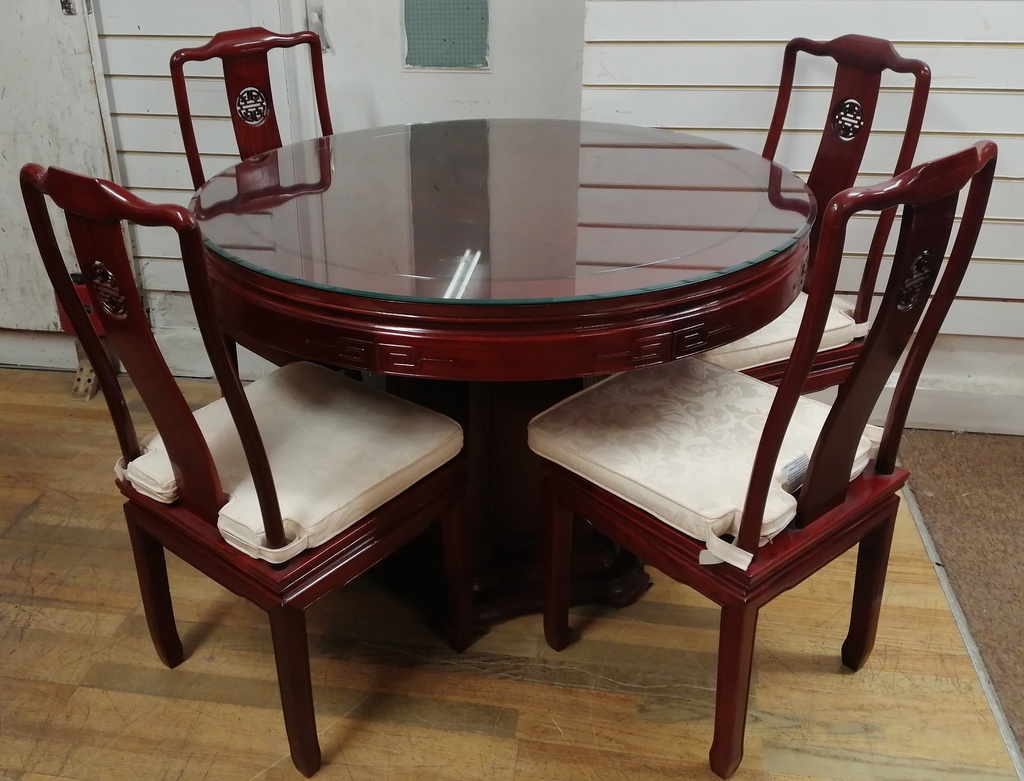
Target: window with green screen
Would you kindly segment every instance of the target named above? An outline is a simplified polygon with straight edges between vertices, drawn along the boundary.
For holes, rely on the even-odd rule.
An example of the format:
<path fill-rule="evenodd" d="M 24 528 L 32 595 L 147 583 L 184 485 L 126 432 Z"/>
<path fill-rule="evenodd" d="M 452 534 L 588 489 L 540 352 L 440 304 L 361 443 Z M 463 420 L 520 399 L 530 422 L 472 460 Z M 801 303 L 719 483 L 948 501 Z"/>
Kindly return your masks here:
<path fill-rule="evenodd" d="M 488 66 L 488 0 L 405 0 L 404 9 L 407 44 L 406 65 L 416 67 L 464 68 L 483 68 Z"/>

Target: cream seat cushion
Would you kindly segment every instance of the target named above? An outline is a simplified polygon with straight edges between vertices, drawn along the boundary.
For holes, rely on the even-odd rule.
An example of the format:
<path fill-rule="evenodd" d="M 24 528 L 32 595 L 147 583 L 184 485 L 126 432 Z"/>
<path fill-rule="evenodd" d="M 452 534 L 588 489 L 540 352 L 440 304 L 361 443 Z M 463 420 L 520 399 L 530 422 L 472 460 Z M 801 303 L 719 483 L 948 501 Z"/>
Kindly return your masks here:
<path fill-rule="evenodd" d="M 717 556 L 722 547 L 717 537 L 738 532 L 755 453 L 776 388 L 751 377 L 693 358 L 617 374 L 567 399 L 532 419 L 527 437 L 532 451 L 643 509 L 665 523 L 701 541 L 714 540 Z M 778 470 L 768 495 L 761 532 L 766 539 L 780 532 L 795 517 L 796 499 L 791 494 L 799 484 L 830 406 L 801 396 L 777 461 Z M 851 473 L 851 480 L 866 467 L 881 433 L 872 425 L 861 439 Z M 744 553 L 730 546 L 730 552 Z"/>
<path fill-rule="evenodd" d="M 785 312 L 766 326 L 745 337 L 702 354 L 701 358 L 714 364 L 739 371 L 788 359 L 792 351 L 807 302 L 807 294 L 802 292 Z M 842 296 L 835 296 L 832 301 L 821 342 L 818 349 L 822 351 L 846 345 L 866 334 L 870 324 L 856 322 L 853 316 L 854 304 Z"/>
<path fill-rule="evenodd" d="M 311 363 L 299 362 L 284 366 L 245 388 L 266 448 L 290 545 L 282 549 L 267 549 L 257 497 L 239 437 L 223 398 L 194 413 L 207 441 L 229 501 L 221 508 L 217 526 L 227 542 L 253 557 L 277 563 L 293 557 L 302 550 L 322 544 L 454 457 L 462 448 L 462 431 L 459 424 L 443 415 L 345 378 L 342 374 Z M 116 469 L 137 491 L 166 504 L 177 500 L 177 486 L 171 463 L 158 434 L 144 440 L 144 455 Z"/>

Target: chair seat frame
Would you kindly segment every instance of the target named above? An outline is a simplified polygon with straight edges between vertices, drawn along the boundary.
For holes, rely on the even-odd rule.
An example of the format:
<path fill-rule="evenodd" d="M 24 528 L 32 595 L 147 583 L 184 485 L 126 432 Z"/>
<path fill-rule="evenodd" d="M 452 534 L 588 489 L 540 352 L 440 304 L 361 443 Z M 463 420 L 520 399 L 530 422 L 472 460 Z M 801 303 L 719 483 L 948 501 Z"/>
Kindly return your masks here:
<path fill-rule="evenodd" d="M 222 332 L 212 302 L 201 235 L 195 217 L 178 205 L 148 203 L 113 183 L 31 163 L 21 169 L 21 186 L 28 214 L 47 274 L 99 379 L 125 464 L 142 454 L 142 447 L 114 368 L 74 288 L 51 222 L 47 198 L 64 211 L 74 249 L 98 317 L 154 420 L 175 472 L 179 499 L 167 505 L 143 495 L 123 479 L 118 480 L 148 627 L 159 658 L 171 668 L 183 662 L 184 651 L 176 629 L 164 549 L 268 613 L 286 730 L 294 766 L 307 777 L 319 770 L 321 755 L 315 722 L 305 610 L 328 593 L 347 584 L 440 520 L 448 612 L 445 628 L 449 644 L 457 651 L 469 646 L 473 635 L 465 497 L 467 477 L 465 455 L 456 456 L 327 541 L 278 565 L 250 557 L 225 541 L 217 527 L 219 512 L 227 500 L 210 448 L 153 337 L 132 270 L 123 230 L 124 222 L 171 228 L 177 233 L 192 302 L 207 352 L 240 440 L 259 503 L 266 546 L 278 549 L 287 544 L 274 478 L 259 429 Z"/>
<path fill-rule="evenodd" d="M 570 570 L 574 527 L 585 522 L 678 582 L 688 585 L 721 606 L 714 737 L 709 757 L 712 770 L 725 779 L 733 775 L 742 758 L 758 610 L 810 576 L 856 545 L 858 552 L 849 630 L 842 648 L 842 663 L 856 671 L 866 662 L 875 641 L 891 543 L 900 499 L 898 493 L 910 475 L 895 464 L 898 446 L 920 371 L 965 273 L 980 230 L 994 173 L 997 147 L 990 142 L 982 142 L 955 155 L 922 165 L 878 186 L 845 190 L 829 203 L 818 248 L 819 267 L 792 358 L 786 365 L 757 446 L 735 545 L 753 556 L 746 571 L 724 563 L 709 565 L 699 562 L 705 544 L 555 462 L 545 460 L 544 625 L 547 644 L 559 651 L 575 640 L 568 619 Z M 781 445 L 807 379 L 826 320 L 849 218 L 858 211 L 888 209 L 901 204 L 904 210 L 897 253 L 879 312 L 822 428 L 797 498 L 797 514 L 792 523 L 765 545 L 759 546 L 766 497 L 774 478 Z M 848 479 L 862 433 L 879 397 L 908 343 L 876 456 L 854 480 Z M 931 303 L 927 303 L 946 253 L 960 190 L 970 185 L 960 225 Z"/>
<path fill-rule="evenodd" d="M 581 519 L 675 581 L 691 587 L 721 607 L 714 732 L 709 758 L 712 769 L 721 777 L 729 778 L 741 764 L 758 612 L 766 604 L 802 582 L 853 547 L 859 545 L 849 630 L 841 650 L 842 663 L 851 670 L 859 670 L 870 656 L 876 638 L 882 594 L 899 501 L 897 493 L 910 475 L 901 468 L 886 476 L 869 471 L 852 483 L 846 501 L 794 535 L 782 535 L 761 549 L 747 572 L 723 564 L 713 568 L 698 563 L 704 543 L 678 532 L 632 504 L 608 492 L 595 492 L 590 481 L 551 463 L 545 485 L 545 603 L 544 627 L 546 643 L 556 651 L 568 647 L 577 637 L 568 623 L 569 593 L 562 585 L 563 574 L 570 566 L 574 519 Z"/>
<path fill-rule="evenodd" d="M 312 776 L 321 766 L 321 754 L 317 734 L 304 611 L 332 591 L 345 586 L 425 531 L 435 520 L 440 519 L 446 566 L 453 574 L 468 554 L 467 547 L 454 547 L 463 536 L 462 503 L 453 501 L 466 481 L 465 459 L 460 455 L 332 539 L 279 566 L 249 557 L 227 544 L 213 526 L 182 507 L 163 505 L 135 491 L 126 481 L 116 481 L 127 499 L 123 507 L 131 541 L 149 633 L 159 658 L 172 669 L 186 658 L 175 622 L 164 551 L 171 552 L 236 595 L 251 602 L 268 613 L 285 724 L 293 763 L 304 776 Z M 449 582 L 447 596 L 452 607 L 445 630 L 449 646 L 460 652 L 472 643 L 468 572 Z"/>

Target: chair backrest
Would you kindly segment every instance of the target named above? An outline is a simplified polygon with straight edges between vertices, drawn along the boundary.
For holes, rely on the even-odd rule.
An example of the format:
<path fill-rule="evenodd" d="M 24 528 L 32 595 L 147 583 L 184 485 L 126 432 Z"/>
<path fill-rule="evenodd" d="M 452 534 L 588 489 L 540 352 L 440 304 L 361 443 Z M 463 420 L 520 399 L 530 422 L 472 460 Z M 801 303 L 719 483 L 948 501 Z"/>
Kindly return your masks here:
<path fill-rule="evenodd" d="M 202 238 L 193 214 L 178 205 L 148 203 L 109 181 L 85 177 L 65 170 L 29 164 L 21 168 L 21 187 L 32 230 L 48 277 L 99 380 L 126 464 L 141 454 L 139 439 L 113 365 L 76 292 L 56 237 L 47 204 L 47 197 L 64 213 L 79 268 L 105 333 L 150 413 L 163 439 L 177 478 L 180 505 L 213 526 L 226 499 L 208 445 L 153 336 L 134 276 L 124 233 L 124 221 L 146 226 L 162 226 L 176 230 L 188 285 L 202 337 L 224 397 L 237 428 L 253 476 L 270 545 L 278 548 L 285 543 L 277 497 L 263 444 L 245 394 L 216 319 L 205 264 Z"/>
<path fill-rule="evenodd" d="M 785 48 L 782 72 L 775 109 L 762 154 L 767 159 L 774 160 L 783 131 L 793 89 L 798 53 L 831 58 L 837 63 L 829 110 L 808 179 L 808 185 L 815 196 L 820 210 L 839 192 L 855 184 L 875 118 L 883 71 L 913 74 L 914 83 L 907 120 L 893 173 L 898 174 L 911 166 L 920 136 L 931 80 L 930 69 L 923 61 L 901 57 L 887 40 L 859 35 L 846 35 L 827 42 L 819 42 L 801 38 L 792 39 Z M 855 316 L 858 321 L 866 320 L 871 301 L 871 293 L 895 214 L 892 210 L 880 214 L 869 251 Z M 812 229 L 811 250 L 813 258 L 820 225 L 820 215 Z"/>
<path fill-rule="evenodd" d="M 170 72 L 176 106 L 187 160 L 194 187 L 198 188 L 205 180 L 189 104 L 184 67 L 186 63 L 219 58 L 222 62 L 225 86 L 232 123 L 240 157 L 245 158 L 282 146 L 279 120 L 272 94 L 268 54 L 269 50 L 306 45 L 309 50 L 313 84 L 321 133 L 326 136 L 334 133 L 328 105 L 320 37 L 310 30 L 284 35 L 258 27 L 220 32 L 203 46 L 178 50 L 170 58 Z"/>
<path fill-rule="evenodd" d="M 797 341 L 779 385 L 755 459 L 738 543 L 745 551 L 756 552 L 764 505 L 782 443 L 822 335 L 842 257 L 848 222 L 856 212 L 881 212 L 902 206 L 901 223 L 893 263 L 878 311 L 851 372 L 843 382 L 813 452 L 798 500 L 797 525 L 806 525 L 846 500 L 850 485 L 849 477 L 860 438 L 888 380 L 909 345 L 889 406 L 877 457 L 866 474 L 892 474 L 902 432 L 921 370 L 968 267 L 984 217 L 995 168 L 997 149 L 993 142 L 983 141 L 958 153 L 917 166 L 879 185 L 850 188 L 836 195 L 824 211 L 811 289 Z M 955 240 L 946 258 L 960 193 L 970 185 Z M 941 271 L 941 279 L 929 304 L 929 298 Z"/>

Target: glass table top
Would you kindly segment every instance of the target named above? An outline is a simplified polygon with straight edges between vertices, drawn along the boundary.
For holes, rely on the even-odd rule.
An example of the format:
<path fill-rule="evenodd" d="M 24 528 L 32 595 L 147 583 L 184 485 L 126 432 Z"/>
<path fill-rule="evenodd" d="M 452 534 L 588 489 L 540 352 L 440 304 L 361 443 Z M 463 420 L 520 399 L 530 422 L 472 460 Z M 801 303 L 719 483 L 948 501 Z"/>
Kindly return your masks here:
<path fill-rule="evenodd" d="M 814 219 L 814 199 L 800 178 L 756 154 L 692 135 L 632 126 L 571 121 L 502 119 L 437 122 L 357 131 L 301 142 L 246 160 L 213 177 L 197 192 L 192 205 L 210 250 L 259 273 L 313 287 L 387 299 L 505 304 L 609 297 L 692 284 L 775 256 L 806 236 Z"/>

